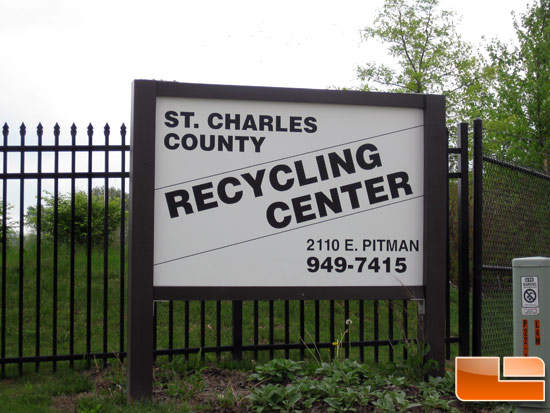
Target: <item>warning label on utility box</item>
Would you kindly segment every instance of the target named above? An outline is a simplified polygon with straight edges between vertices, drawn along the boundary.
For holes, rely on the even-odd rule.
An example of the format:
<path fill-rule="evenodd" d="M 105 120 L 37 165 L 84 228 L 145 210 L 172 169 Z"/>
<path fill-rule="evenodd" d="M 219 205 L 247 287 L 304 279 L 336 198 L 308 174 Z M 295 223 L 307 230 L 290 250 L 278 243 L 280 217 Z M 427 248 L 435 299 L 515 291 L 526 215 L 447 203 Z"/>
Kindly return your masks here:
<path fill-rule="evenodd" d="M 521 281 L 522 307 L 522 315 L 535 315 L 539 314 L 538 283 L 538 277 L 535 276 L 531 277 L 521 277 Z"/>

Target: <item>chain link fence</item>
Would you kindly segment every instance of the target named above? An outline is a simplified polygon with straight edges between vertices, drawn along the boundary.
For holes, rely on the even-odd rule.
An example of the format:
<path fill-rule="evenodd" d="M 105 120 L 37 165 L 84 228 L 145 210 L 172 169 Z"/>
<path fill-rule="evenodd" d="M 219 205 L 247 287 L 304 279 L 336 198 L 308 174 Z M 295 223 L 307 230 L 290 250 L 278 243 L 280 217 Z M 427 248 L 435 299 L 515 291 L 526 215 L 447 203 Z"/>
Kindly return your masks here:
<path fill-rule="evenodd" d="M 527 168 L 513 161 L 491 156 L 483 155 L 483 218 L 482 325 L 482 354 L 488 356 L 513 356 L 512 262 L 512 258 L 535 256 L 550 256 L 550 176 L 531 167 Z"/>

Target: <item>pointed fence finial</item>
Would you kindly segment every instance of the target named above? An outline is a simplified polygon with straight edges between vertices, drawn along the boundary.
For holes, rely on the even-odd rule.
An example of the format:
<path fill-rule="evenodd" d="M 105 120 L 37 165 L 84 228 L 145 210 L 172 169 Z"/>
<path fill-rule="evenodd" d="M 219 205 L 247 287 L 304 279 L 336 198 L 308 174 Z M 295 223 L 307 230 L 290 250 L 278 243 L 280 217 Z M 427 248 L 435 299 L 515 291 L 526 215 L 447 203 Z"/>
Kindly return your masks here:
<path fill-rule="evenodd" d="M 107 145 L 109 139 L 110 133 L 110 127 L 107 122 L 104 127 L 104 131 L 105 141 Z"/>
<path fill-rule="evenodd" d="M 57 122 L 54 126 L 54 133 L 55 141 L 55 145 L 57 145 L 59 144 L 60 128 L 59 124 Z"/>
<path fill-rule="evenodd" d="M 40 122 L 37 127 L 38 145 L 41 146 L 42 144 L 43 133 L 43 129 L 44 129 L 42 124 Z"/>
<path fill-rule="evenodd" d="M 74 122 L 71 126 L 70 131 L 70 132 L 72 139 L 72 145 L 74 146 L 76 143 L 77 128 Z"/>
<path fill-rule="evenodd" d="M 93 129 L 94 129 L 92 124 L 90 123 L 87 128 L 87 132 L 89 140 L 89 144 L 91 145 L 93 140 Z"/>
<path fill-rule="evenodd" d="M 20 141 L 22 146 L 25 145 L 26 127 L 26 126 L 23 122 L 20 127 L 20 135 L 21 141 Z M 21 153 L 23 154 L 23 152 Z M 23 156 L 25 155 L 21 155 Z"/>

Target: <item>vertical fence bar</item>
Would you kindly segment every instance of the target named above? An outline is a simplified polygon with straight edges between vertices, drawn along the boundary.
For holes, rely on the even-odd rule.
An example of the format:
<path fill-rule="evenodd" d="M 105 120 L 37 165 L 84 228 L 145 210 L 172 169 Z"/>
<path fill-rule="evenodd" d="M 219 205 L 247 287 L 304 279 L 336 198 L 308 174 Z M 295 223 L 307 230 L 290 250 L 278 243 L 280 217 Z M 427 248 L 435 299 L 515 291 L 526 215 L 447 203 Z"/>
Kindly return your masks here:
<path fill-rule="evenodd" d="M 216 347 L 217 345 L 216 356 L 218 361 L 221 360 L 221 353 L 220 346 L 221 348 L 221 343 L 222 325 L 221 327 L 222 321 L 222 315 L 221 317 L 222 309 L 222 303 L 219 299 L 216 302 Z"/>
<path fill-rule="evenodd" d="M 184 305 L 185 309 L 184 328 L 184 347 L 185 349 L 189 349 L 190 343 L 190 313 L 189 315 L 190 309 L 190 304 L 188 300 L 186 300 Z M 185 359 L 188 360 L 189 358 L 189 353 L 185 352 Z"/>
<path fill-rule="evenodd" d="M 390 345 L 388 346 L 389 354 L 389 359 L 392 363 L 394 361 L 394 357 L 393 344 L 391 344 L 394 338 L 394 313 L 393 300 L 388 300 L 388 336 L 390 341 Z"/>
<path fill-rule="evenodd" d="M 253 313 L 254 321 L 253 319 L 254 327 L 254 345 L 257 346 L 259 345 L 259 305 L 258 300 L 255 300 L 254 303 L 254 315 Z M 258 360 L 258 350 L 259 349 L 255 348 L 254 353 L 254 360 Z"/>
<path fill-rule="evenodd" d="M 290 355 L 290 351 L 288 347 L 288 346 L 290 342 L 290 325 L 289 304 L 289 300 L 285 300 L 284 303 L 284 317 L 285 339 L 285 358 L 289 359 Z"/>
<path fill-rule="evenodd" d="M 35 353 L 36 357 L 40 357 L 41 335 L 40 331 L 41 323 L 41 250 L 42 214 L 42 209 L 41 205 L 42 199 L 42 180 L 41 176 L 42 170 L 42 151 L 41 149 L 43 141 L 43 127 L 40 123 L 37 128 L 38 145 L 37 162 L 37 170 L 38 174 L 37 185 L 36 221 L 36 286 L 35 309 Z M 35 371 L 38 372 L 40 366 L 40 362 L 36 360 L 35 367 Z"/>
<path fill-rule="evenodd" d="M 408 300 L 403 300 L 402 303 L 402 311 L 403 327 L 403 331 L 405 342 L 409 341 L 408 340 L 409 335 L 408 328 Z M 407 346 L 404 346 L 403 351 L 403 360 L 407 360 L 408 357 L 408 353 Z"/>
<path fill-rule="evenodd" d="M 345 334 L 343 342 L 345 343 L 345 357 L 348 358 L 350 357 L 350 345 L 351 341 L 350 328 L 350 321 L 351 323 L 350 317 L 349 300 L 345 300 L 344 303 L 344 330 Z"/>
<path fill-rule="evenodd" d="M 446 221 L 448 228 L 446 232 L 446 258 L 445 291 L 445 337 L 451 337 L 451 330 L 450 289 L 451 267 L 450 240 L 450 219 L 449 208 L 450 210 L 449 184 L 450 180 L 447 177 L 447 185 L 445 186 L 446 198 Z M 447 127 L 447 174 L 449 174 L 449 149 L 450 135 L 449 130 Z M 446 359 L 450 359 L 451 342 L 445 342 L 445 355 Z"/>
<path fill-rule="evenodd" d="M 482 189 L 483 167 L 482 125 L 481 119 L 475 119 L 473 124 L 474 134 L 474 161 L 473 165 L 474 171 L 474 209 L 473 213 L 474 217 L 473 262 L 473 309 L 472 332 L 472 356 L 481 356 L 482 348 L 481 333 L 482 335 Z"/>
<path fill-rule="evenodd" d="M 168 333 L 168 349 L 172 350 L 174 346 L 173 347 L 174 335 L 173 325 L 174 321 L 174 303 L 171 299 L 168 304 L 168 328 L 169 326 Z M 173 361 L 173 354 L 171 351 L 169 354 L 169 361 Z"/>
<path fill-rule="evenodd" d="M 232 323 L 233 321 L 232 332 L 233 332 L 232 337 L 233 342 L 232 345 L 232 355 L 234 360 L 242 360 L 242 300 L 233 300 L 232 303 Z"/>
<path fill-rule="evenodd" d="M 460 339 L 459 352 L 460 356 L 468 356 L 470 352 L 470 306 L 469 253 L 469 180 L 468 165 L 469 161 L 468 156 L 468 123 L 461 123 L 459 126 L 460 166 L 460 176 L 458 194 L 458 237 L 459 241 L 458 248 L 459 299 L 459 335 Z"/>
<path fill-rule="evenodd" d="M 335 307 L 334 303 L 335 304 L 334 300 L 330 300 L 329 303 L 329 319 L 330 341 L 331 345 L 330 350 L 330 354 L 331 360 L 333 360 L 335 355 L 335 345 L 334 347 L 335 339 L 335 319 L 334 315 Z"/>
<path fill-rule="evenodd" d="M 450 293 L 450 244 L 449 231 L 447 231 L 447 240 L 446 244 L 447 252 L 447 267 L 445 283 L 445 331 L 446 337 L 451 337 L 451 311 L 450 300 L 451 302 Z M 446 359 L 450 359 L 451 355 L 451 343 L 446 341 L 445 346 L 445 355 Z M 449 222 L 449 220 L 446 221 Z"/>
<path fill-rule="evenodd" d="M 374 349 L 374 360 L 377 364 L 379 361 L 379 343 L 378 345 L 379 337 L 379 304 L 378 300 L 374 300 L 373 304 L 374 320 L 373 326 L 374 330 L 374 342 L 375 340 Z"/>
<path fill-rule="evenodd" d="M 107 123 L 104 128 L 105 144 L 105 162 L 104 197 L 104 211 L 103 256 L 103 354 L 104 352 L 103 364 L 106 369 L 108 361 L 106 354 L 108 350 L 108 269 L 109 241 L 109 180 L 108 176 L 109 170 L 109 144 L 110 128 Z"/>
<path fill-rule="evenodd" d="M 200 345 L 201 349 L 205 347 L 205 330 L 206 326 L 205 315 L 206 310 L 205 307 L 205 301 L 203 300 L 199 303 L 201 303 L 200 314 Z M 204 360 L 204 356 L 205 356 L 204 352 L 201 351 L 201 355 L 200 356 L 201 360 Z M 242 302 L 241 304 L 241 320 L 242 318 Z M 241 336 L 242 334 L 242 320 L 241 322 Z M 241 337 L 241 341 L 242 343 L 242 339 Z"/>
<path fill-rule="evenodd" d="M 7 179 L 3 178 L 2 195 L 2 270 L 1 311 L 1 356 L 2 360 L 1 369 L 1 375 L 3 379 L 5 376 L 5 368 L 6 346 L 6 300 L 7 290 L 6 286 L 7 276 L 7 268 L 6 264 L 7 254 Z M 6 122 L 3 127 L 3 144 L 4 148 L 3 155 L 3 173 L 5 177 L 7 173 L 7 151 L 9 128 Z"/>
<path fill-rule="evenodd" d="M 274 352 L 273 348 L 274 340 L 274 304 L 273 300 L 269 300 L 269 345 L 270 343 L 269 356 L 271 361 L 274 357 Z"/>
<path fill-rule="evenodd" d="M 304 346 L 305 340 L 305 319 L 304 321 L 305 313 L 305 305 L 304 300 L 300 300 L 299 303 L 299 309 L 300 341 L 300 360 L 304 360 L 305 356 L 305 350 Z"/>
<path fill-rule="evenodd" d="M 71 127 L 71 142 L 72 146 L 71 151 L 71 170 L 72 174 L 71 181 L 71 219 L 70 242 L 70 319 L 69 336 L 70 347 L 69 352 L 71 356 L 74 355 L 74 318 L 75 310 L 74 312 L 75 282 L 75 206 L 76 186 L 75 177 L 74 177 L 76 169 L 76 153 L 75 149 L 76 145 L 76 139 L 77 129 L 75 124 L 73 123 Z M 74 367 L 74 361 L 71 357 L 70 364 L 70 368 Z"/>
<path fill-rule="evenodd" d="M 87 207 L 87 253 L 86 272 L 87 276 L 86 293 L 86 350 L 87 354 L 91 354 L 91 327 L 92 283 L 92 188 L 93 154 L 92 150 L 93 140 L 93 127 L 90 123 L 87 128 L 88 140 L 88 170 Z M 90 368 L 90 360 L 88 357 L 87 362 L 87 368 Z"/>
<path fill-rule="evenodd" d="M 58 301 L 58 240 L 59 234 L 58 230 L 59 224 L 59 180 L 58 176 L 59 172 L 59 144 L 60 128 L 57 123 L 54 128 L 55 147 L 54 156 L 54 216 L 53 239 L 53 311 L 53 338 L 53 356 L 57 355 L 57 332 L 58 328 L 57 323 Z M 56 361 L 54 359 L 52 367 L 54 372 L 56 371 L 57 365 Z"/>
<path fill-rule="evenodd" d="M 18 335 L 18 354 L 20 358 L 23 356 L 23 334 L 24 312 L 24 230 L 24 192 L 25 182 L 23 176 L 20 178 L 20 192 L 19 231 L 19 303 L 18 326 L 19 330 Z M 22 175 L 24 174 L 25 168 L 25 152 L 23 148 L 20 154 L 20 170 Z M 21 146 L 24 147 L 25 143 L 26 128 L 24 124 L 22 124 L 20 130 Z M 23 363 L 19 361 L 19 375 L 21 376 L 23 372 Z"/>
<path fill-rule="evenodd" d="M 125 349 L 124 343 L 125 331 L 125 258 L 126 236 L 126 178 L 122 176 L 121 183 L 121 215 L 120 238 L 120 294 L 119 327 L 119 347 L 121 354 Z M 125 148 L 126 142 L 126 125 L 123 123 L 120 129 L 122 147 Z M 126 150 L 122 148 L 121 155 L 121 170 L 124 174 L 126 171 Z"/>
<path fill-rule="evenodd" d="M 359 351 L 360 362 L 363 363 L 364 361 L 364 343 L 365 339 L 364 332 L 364 300 L 360 300 L 359 303 L 359 336 L 360 346 Z"/>

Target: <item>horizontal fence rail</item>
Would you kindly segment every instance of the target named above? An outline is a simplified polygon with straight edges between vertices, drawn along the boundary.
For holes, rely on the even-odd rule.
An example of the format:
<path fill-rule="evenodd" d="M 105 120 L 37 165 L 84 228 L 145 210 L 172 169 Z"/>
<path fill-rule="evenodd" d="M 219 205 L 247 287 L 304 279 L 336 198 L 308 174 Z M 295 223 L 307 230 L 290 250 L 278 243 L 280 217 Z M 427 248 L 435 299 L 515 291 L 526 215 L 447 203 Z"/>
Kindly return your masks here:
<path fill-rule="evenodd" d="M 55 371 L 59 362 L 67 362 L 72 366 L 78 361 L 107 365 L 109 359 L 125 359 L 126 353 L 127 229 L 128 225 L 129 147 L 125 124 L 114 132 L 107 124 L 98 134 L 91 124 L 82 131 L 73 124 L 65 134 L 56 123 L 50 136 L 39 123 L 32 137 L 24 124 L 14 132 L 5 124 L 2 129 L 0 180 L 2 187 L 1 216 L 1 274 L 0 365 L 2 378 L 11 373 L 7 367 L 15 365 L 19 374 L 23 373 L 25 365 L 33 365 L 37 371 L 42 363 L 50 363 Z M 276 357 L 313 358 L 326 361 L 338 357 L 352 357 L 362 361 L 394 361 L 406 359 L 412 346 L 396 347 L 401 343 L 415 343 L 417 331 L 417 303 L 406 300 L 284 300 L 280 301 L 185 301 L 154 302 L 154 356 L 172 360 L 177 354 L 187 358 L 194 354 L 203 359 L 243 358 L 243 354 L 260 361 Z M 461 341 L 451 327 L 447 316 L 447 357 L 451 356 L 450 345 Z M 448 282 L 446 314 L 450 314 L 450 291 Z M 467 170 L 465 174 L 449 173 L 450 179 L 467 177 Z M 461 153 L 455 149 L 449 149 L 450 154 Z"/>

